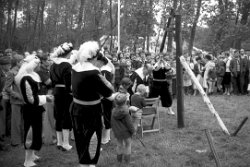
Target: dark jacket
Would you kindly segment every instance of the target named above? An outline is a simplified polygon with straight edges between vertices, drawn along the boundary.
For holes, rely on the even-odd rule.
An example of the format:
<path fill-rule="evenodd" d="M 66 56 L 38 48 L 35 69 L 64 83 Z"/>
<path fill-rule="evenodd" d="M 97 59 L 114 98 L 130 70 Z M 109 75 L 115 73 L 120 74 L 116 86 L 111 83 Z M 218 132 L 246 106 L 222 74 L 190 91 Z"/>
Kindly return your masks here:
<path fill-rule="evenodd" d="M 216 67 L 217 76 L 219 77 L 223 77 L 225 73 L 226 69 L 226 63 L 222 60 L 221 60 L 217 62 Z"/>
<path fill-rule="evenodd" d="M 128 106 L 124 105 L 125 106 L 117 106 L 113 109 L 112 113 L 111 122 L 111 126 L 115 137 L 120 140 L 129 138 L 130 137 L 135 133 L 135 130 L 132 123 L 131 116 L 129 115 L 129 111 Z"/>

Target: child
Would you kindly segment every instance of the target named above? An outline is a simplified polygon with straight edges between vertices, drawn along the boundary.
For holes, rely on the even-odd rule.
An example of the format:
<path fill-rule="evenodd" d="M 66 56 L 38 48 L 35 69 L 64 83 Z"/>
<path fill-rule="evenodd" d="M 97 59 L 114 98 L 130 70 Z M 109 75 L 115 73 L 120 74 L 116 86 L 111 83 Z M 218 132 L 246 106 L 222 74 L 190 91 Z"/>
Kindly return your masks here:
<path fill-rule="evenodd" d="M 133 118 L 133 123 L 135 130 L 136 131 L 137 131 L 137 127 L 141 118 L 142 114 L 142 108 L 146 106 L 145 98 L 144 98 L 146 94 L 146 86 L 142 84 L 141 84 L 139 85 L 138 85 L 136 93 L 133 96 L 132 94 L 131 101 L 131 107 L 129 108 L 131 112 L 132 120 Z"/>
<path fill-rule="evenodd" d="M 130 93 L 128 91 L 129 86 L 130 87 L 132 83 L 130 79 L 128 77 L 124 77 L 121 81 L 118 91 L 118 92 L 126 94 L 127 98 L 127 103 L 130 104 L 129 102 L 130 100 Z"/>
<path fill-rule="evenodd" d="M 122 158 L 124 157 L 124 159 L 125 163 L 129 164 L 130 162 L 131 150 L 132 136 L 134 135 L 135 131 L 134 127 L 133 126 L 129 112 L 128 106 L 126 102 L 127 102 L 127 95 L 123 93 L 118 93 L 115 98 L 114 103 L 115 101 L 115 107 L 112 111 L 111 121 L 111 125 L 114 135 L 117 140 L 117 158 L 118 162 L 122 162 Z"/>

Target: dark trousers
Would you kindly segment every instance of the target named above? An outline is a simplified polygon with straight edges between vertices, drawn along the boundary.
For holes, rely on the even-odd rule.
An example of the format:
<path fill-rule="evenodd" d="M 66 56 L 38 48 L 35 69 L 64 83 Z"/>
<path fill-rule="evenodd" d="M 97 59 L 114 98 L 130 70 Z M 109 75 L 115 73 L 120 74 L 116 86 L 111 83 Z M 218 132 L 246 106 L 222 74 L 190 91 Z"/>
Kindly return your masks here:
<path fill-rule="evenodd" d="M 1 125 L 0 131 L 0 135 L 6 136 L 10 136 L 11 132 L 11 107 L 10 100 L 8 99 L 2 99 L 2 105 L 3 109 L 4 110 L 0 111 L 0 120 L 1 122 L 0 127 Z"/>
<path fill-rule="evenodd" d="M 72 102 L 72 96 L 65 91 L 65 88 L 61 88 L 61 87 L 59 88 L 55 88 L 54 91 L 54 115 L 56 122 L 56 131 L 62 131 L 62 129 L 67 129 L 71 130 L 72 129 L 72 125 L 70 115 L 70 105 Z"/>
<path fill-rule="evenodd" d="M 102 102 L 103 114 L 105 129 L 110 129 L 111 127 L 111 115 L 113 106 L 113 102 L 106 99 L 103 99 Z"/>
<path fill-rule="evenodd" d="M 163 107 L 171 107 L 172 105 L 172 99 L 171 95 L 169 91 L 169 86 L 168 82 L 165 82 L 153 81 L 152 86 L 150 89 L 149 98 L 157 97 L 160 96 L 161 98 L 161 102 Z"/>
<path fill-rule="evenodd" d="M 245 80 L 243 88 L 244 92 L 244 93 L 248 93 L 247 88 L 248 88 L 249 78 L 249 71 L 247 70 L 245 74 Z"/>
<path fill-rule="evenodd" d="M 24 145 L 25 149 L 30 149 L 39 151 L 41 149 L 42 143 L 42 117 L 44 109 L 42 106 L 35 107 L 27 105 L 25 105 L 21 108 L 23 108 L 23 112 L 24 128 Z M 27 145 L 27 139 L 30 128 L 32 129 L 32 135 L 31 137 L 32 141 L 30 146 Z"/>
<path fill-rule="evenodd" d="M 241 93 L 240 90 L 241 92 L 240 87 L 240 72 L 237 72 L 237 76 L 233 76 L 231 77 L 231 81 L 233 88 L 233 93 L 236 94 Z"/>
<path fill-rule="evenodd" d="M 79 160 L 80 165 L 81 164 L 97 164 L 100 154 L 101 141 L 102 131 L 102 121 L 101 119 L 102 115 L 102 111 L 101 104 L 90 106 L 81 105 L 74 103 L 73 103 L 71 111 L 71 113 L 73 129 L 75 137 L 75 142 Z M 96 139 L 92 140 L 94 135 L 95 133 L 96 135 Z"/>

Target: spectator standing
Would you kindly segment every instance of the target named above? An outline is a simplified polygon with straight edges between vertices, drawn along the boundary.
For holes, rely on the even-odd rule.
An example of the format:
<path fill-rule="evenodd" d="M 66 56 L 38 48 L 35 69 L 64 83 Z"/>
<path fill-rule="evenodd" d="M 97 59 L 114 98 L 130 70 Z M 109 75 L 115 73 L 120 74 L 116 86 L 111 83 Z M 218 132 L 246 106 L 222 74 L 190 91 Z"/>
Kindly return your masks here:
<path fill-rule="evenodd" d="M 239 51 L 234 51 L 234 54 L 231 61 L 230 62 L 230 66 L 229 66 L 231 73 L 231 80 L 233 88 L 233 93 L 237 95 L 240 93 L 240 73 L 241 75 L 240 62 Z"/>
<path fill-rule="evenodd" d="M 10 125 L 11 124 L 7 124 L 8 121 L 7 116 L 9 114 L 10 117 L 11 108 L 10 109 L 9 97 L 8 93 L 3 90 L 5 85 L 7 74 L 11 67 L 11 60 L 10 56 L 1 56 L 0 59 L 0 87 L 1 95 L 0 93 L 1 104 L 0 117 L 0 138 L 2 141 L 7 134 L 6 133 L 8 130 L 7 131 L 8 127 L 10 132 Z M 10 118 L 9 119 L 9 123 L 10 123 Z"/>
<path fill-rule="evenodd" d="M 10 71 L 7 74 L 4 90 L 10 95 L 11 113 L 11 145 L 13 146 L 17 146 L 23 143 L 24 134 L 23 133 L 24 129 L 23 128 L 24 124 L 23 123 L 23 113 L 22 109 L 23 101 L 22 96 L 18 87 L 15 81 L 15 77 L 17 74 L 21 66 L 23 61 L 22 61 L 24 57 L 21 55 L 16 54 L 14 55 L 13 56 L 12 63 L 12 67 Z"/>
<path fill-rule="evenodd" d="M 225 53 L 225 57 L 224 61 L 226 66 L 225 71 L 225 73 L 223 79 L 223 84 L 225 89 L 224 94 L 225 95 L 230 95 L 231 81 L 231 76 L 230 65 L 231 59 L 229 53 Z"/>

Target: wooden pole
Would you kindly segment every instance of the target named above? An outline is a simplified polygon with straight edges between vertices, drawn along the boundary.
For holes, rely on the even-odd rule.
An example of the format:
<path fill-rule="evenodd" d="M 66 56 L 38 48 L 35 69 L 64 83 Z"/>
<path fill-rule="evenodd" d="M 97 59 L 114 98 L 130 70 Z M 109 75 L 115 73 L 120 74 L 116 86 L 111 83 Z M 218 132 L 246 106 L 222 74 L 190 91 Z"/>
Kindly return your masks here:
<path fill-rule="evenodd" d="M 230 134 L 228 130 L 225 125 L 221 119 L 219 115 L 213 106 L 213 105 L 207 95 L 204 91 L 204 90 L 195 76 L 193 72 L 190 68 L 185 59 L 182 55 L 180 58 L 180 60 L 182 65 L 188 73 L 199 91 L 204 101 L 207 105 L 210 111 L 214 116 L 217 120 L 219 124 L 223 131 L 224 132 L 230 136 Z"/>
<path fill-rule="evenodd" d="M 248 117 L 245 117 L 239 126 L 236 130 L 232 135 L 232 136 L 236 136 L 237 134 L 241 129 L 248 119 Z"/>
<path fill-rule="evenodd" d="M 118 52 L 120 52 L 120 0 L 118 0 Z"/>
<path fill-rule="evenodd" d="M 167 33 L 168 33 L 172 18 L 174 14 L 174 10 L 172 8 L 170 12 L 170 18 L 169 16 L 168 20 L 165 32 L 164 33 L 163 39 L 160 47 L 160 53 L 162 53 L 164 49 L 166 39 L 167 35 Z"/>
<path fill-rule="evenodd" d="M 184 126 L 184 115 L 183 117 L 184 111 L 184 107 L 183 90 L 183 69 L 179 59 L 182 54 L 182 43 L 181 38 L 182 40 L 181 33 L 181 15 L 179 14 L 174 16 L 176 21 L 175 25 L 176 35 L 176 75 L 177 79 L 176 77 L 177 98 L 177 118 L 178 128 L 183 128 Z"/>
<path fill-rule="evenodd" d="M 208 129 L 205 129 L 205 131 L 209 145 L 214 157 L 216 164 L 217 167 L 221 167 L 221 165 L 217 154 L 213 143 L 211 135 Z"/>

